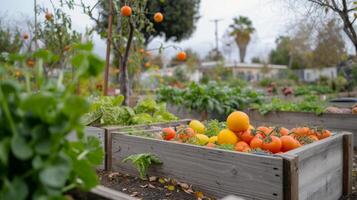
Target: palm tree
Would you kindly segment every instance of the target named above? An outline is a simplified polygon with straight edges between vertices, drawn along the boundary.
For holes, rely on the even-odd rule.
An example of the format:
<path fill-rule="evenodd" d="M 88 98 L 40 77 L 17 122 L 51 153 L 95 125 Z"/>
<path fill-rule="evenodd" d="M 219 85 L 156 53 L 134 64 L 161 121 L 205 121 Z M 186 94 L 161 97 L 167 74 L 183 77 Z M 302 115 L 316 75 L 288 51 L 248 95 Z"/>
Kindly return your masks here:
<path fill-rule="evenodd" d="M 248 18 L 243 16 L 240 16 L 233 19 L 233 24 L 230 25 L 230 28 L 233 30 L 229 33 L 236 38 L 235 39 L 239 49 L 240 62 L 244 62 L 245 57 L 246 53 L 246 49 L 249 43 L 251 38 L 251 34 L 255 31 L 255 29 L 252 25 L 252 21 Z"/>

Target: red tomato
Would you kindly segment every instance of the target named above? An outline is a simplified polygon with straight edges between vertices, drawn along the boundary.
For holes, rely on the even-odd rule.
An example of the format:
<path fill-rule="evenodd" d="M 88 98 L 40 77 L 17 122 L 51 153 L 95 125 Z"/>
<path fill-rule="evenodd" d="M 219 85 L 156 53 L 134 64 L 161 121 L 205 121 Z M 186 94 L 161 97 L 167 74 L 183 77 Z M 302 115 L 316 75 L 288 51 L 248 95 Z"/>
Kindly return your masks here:
<path fill-rule="evenodd" d="M 266 138 L 265 138 L 262 145 L 262 149 L 265 150 L 269 151 L 273 153 L 277 153 L 281 151 L 282 143 L 279 137 L 274 136 L 270 136 Z"/>
<path fill-rule="evenodd" d="M 162 138 L 165 140 L 171 140 L 175 138 L 176 136 L 176 131 L 174 129 L 170 128 L 163 128 L 162 131 Z"/>

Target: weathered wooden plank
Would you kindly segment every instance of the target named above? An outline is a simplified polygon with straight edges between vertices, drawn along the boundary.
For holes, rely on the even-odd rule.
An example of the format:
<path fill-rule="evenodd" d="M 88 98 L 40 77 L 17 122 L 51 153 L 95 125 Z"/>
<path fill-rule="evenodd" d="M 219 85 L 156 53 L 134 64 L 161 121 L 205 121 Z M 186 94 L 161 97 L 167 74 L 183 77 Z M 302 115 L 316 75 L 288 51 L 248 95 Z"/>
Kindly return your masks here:
<path fill-rule="evenodd" d="M 298 168 L 298 157 L 296 156 L 286 155 L 282 155 L 283 159 L 283 172 L 284 196 L 284 200 L 298 200 L 299 198 L 299 193 L 298 189 L 299 185 Z"/>
<path fill-rule="evenodd" d="M 90 193 L 94 194 L 102 199 L 109 200 L 135 200 L 137 199 L 121 192 L 116 191 L 100 185 L 90 191 Z"/>
<path fill-rule="evenodd" d="M 343 137 L 343 195 L 346 196 L 350 195 L 352 192 L 352 177 L 353 159 L 353 143 L 352 145 L 353 137 L 352 139 L 353 135 L 350 133 L 346 133 Z"/>
<path fill-rule="evenodd" d="M 155 127 L 177 126 L 183 124 L 187 124 L 192 120 L 190 119 L 182 119 L 182 120 L 167 122 L 154 123 L 141 125 L 122 126 L 106 126 L 100 127 L 107 130 L 110 132 L 118 131 L 122 129 L 131 129 L 129 128 L 136 129 L 147 129 Z"/>
<path fill-rule="evenodd" d="M 294 155 L 298 156 L 299 192 L 299 199 L 303 200 L 307 199 L 312 200 L 318 200 L 322 199 L 327 200 L 334 200 L 338 199 L 342 196 L 343 190 L 343 133 L 342 133 L 300 148 L 287 153 L 287 155 Z"/>
<path fill-rule="evenodd" d="M 208 148 L 173 142 L 144 138 L 122 134 L 112 133 L 112 169 L 130 173 L 136 173 L 136 170 L 129 164 L 125 164 L 120 161 L 126 157 L 133 154 L 144 153 L 154 153 L 163 161 L 163 165 L 154 167 L 148 172 L 152 175 L 172 177 L 192 184 L 206 193 L 221 197 L 231 194 L 243 197 L 249 199 L 283 199 L 283 163 L 282 158 L 270 156 L 261 156 L 250 154 L 240 153 Z"/>

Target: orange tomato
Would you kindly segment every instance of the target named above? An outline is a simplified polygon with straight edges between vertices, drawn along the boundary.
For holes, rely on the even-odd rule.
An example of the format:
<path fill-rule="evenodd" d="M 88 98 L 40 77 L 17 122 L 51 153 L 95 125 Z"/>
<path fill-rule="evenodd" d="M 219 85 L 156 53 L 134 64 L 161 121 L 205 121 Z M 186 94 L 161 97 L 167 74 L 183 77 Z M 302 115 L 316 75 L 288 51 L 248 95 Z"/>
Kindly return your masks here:
<path fill-rule="evenodd" d="M 317 136 L 315 135 L 308 135 L 310 136 L 306 136 L 310 139 L 314 142 L 315 142 L 319 140 Z"/>
<path fill-rule="evenodd" d="M 279 131 L 279 132 L 281 135 L 282 136 L 288 135 L 289 133 L 289 129 L 282 127 L 281 127 Z"/>
<path fill-rule="evenodd" d="M 180 139 L 184 142 L 185 142 L 189 139 L 195 135 L 195 132 L 192 128 L 188 127 L 186 128 L 182 128 L 179 130 L 178 130 L 177 134 L 179 139 Z"/>
<path fill-rule="evenodd" d="M 162 131 L 162 138 L 165 140 L 171 140 L 175 138 L 176 136 L 176 131 L 174 129 L 170 128 L 163 128 Z"/>
<path fill-rule="evenodd" d="M 145 50 L 142 48 L 138 51 L 143 54 L 144 52 L 145 54 Z"/>
<path fill-rule="evenodd" d="M 262 137 L 258 136 L 257 136 L 253 138 L 250 143 L 250 147 L 253 149 L 260 148 L 261 150 L 263 142 L 263 141 Z"/>
<path fill-rule="evenodd" d="M 263 140 L 262 149 L 268 151 L 272 152 L 273 153 L 277 153 L 281 151 L 282 143 L 280 139 L 276 136 L 270 136 L 268 137 Z"/>
<path fill-rule="evenodd" d="M 262 137 L 269 135 L 272 130 L 272 128 L 271 127 L 261 126 L 256 129 L 258 133 L 262 134 L 264 136 Z"/>
<path fill-rule="evenodd" d="M 250 129 L 247 130 L 241 133 L 239 137 L 245 142 L 249 144 L 251 141 L 255 136 Z"/>
<path fill-rule="evenodd" d="M 332 135 L 330 131 L 328 130 L 323 130 L 322 132 L 317 134 L 318 139 L 323 139 L 331 136 Z"/>
<path fill-rule="evenodd" d="M 294 137 L 287 135 L 285 135 L 280 138 L 282 144 L 281 151 L 284 152 L 292 150 L 297 148 L 301 146 L 299 142 L 300 141 L 297 141 Z"/>
<path fill-rule="evenodd" d="M 187 56 L 185 52 L 183 51 L 179 52 L 177 55 L 177 59 L 180 61 L 185 61 Z"/>
<path fill-rule="evenodd" d="M 162 13 L 158 12 L 154 14 L 154 21 L 157 23 L 161 23 L 164 19 L 164 17 Z"/>
<path fill-rule="evenodd" d="M 250 147 L 246 142 L 242 141 L 241 141 L 239 142 L 235 145 L 235 150 L 238 151 L 242 152 L 245 150 L 243 149 L 250 148 Z"/>
<path fill-rule="evenodd" d="M 132 15 L 132 11 L 131 7 L 127 6 L 123 6 L 121 9 L 121 15 L 127 17 L 131 16 Z"/>

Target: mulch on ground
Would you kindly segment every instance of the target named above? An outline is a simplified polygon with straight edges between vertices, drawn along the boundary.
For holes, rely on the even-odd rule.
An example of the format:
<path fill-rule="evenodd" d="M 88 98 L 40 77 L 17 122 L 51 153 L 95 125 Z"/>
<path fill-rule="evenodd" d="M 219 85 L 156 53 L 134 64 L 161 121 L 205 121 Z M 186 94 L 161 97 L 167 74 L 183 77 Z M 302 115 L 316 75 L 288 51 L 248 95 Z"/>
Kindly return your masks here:
<path fill-rule="evenodd" d="M 194 200 L 198 199 L 205 200 L 214 200 L 215 198 L 205 196 L 202 192 L 194 190 L 193 186 L 186 183 L 178 182 L 177 180 L 163 177 L 158 177 L 152 176 L 147 179 L 149 180 L 143 180 L 137 177 L 127 174 L 117 172 L 97 171 L 100 178 L 101 184 L 109 188 L 128 194 L 133 197 L 144 200 Z"/>

